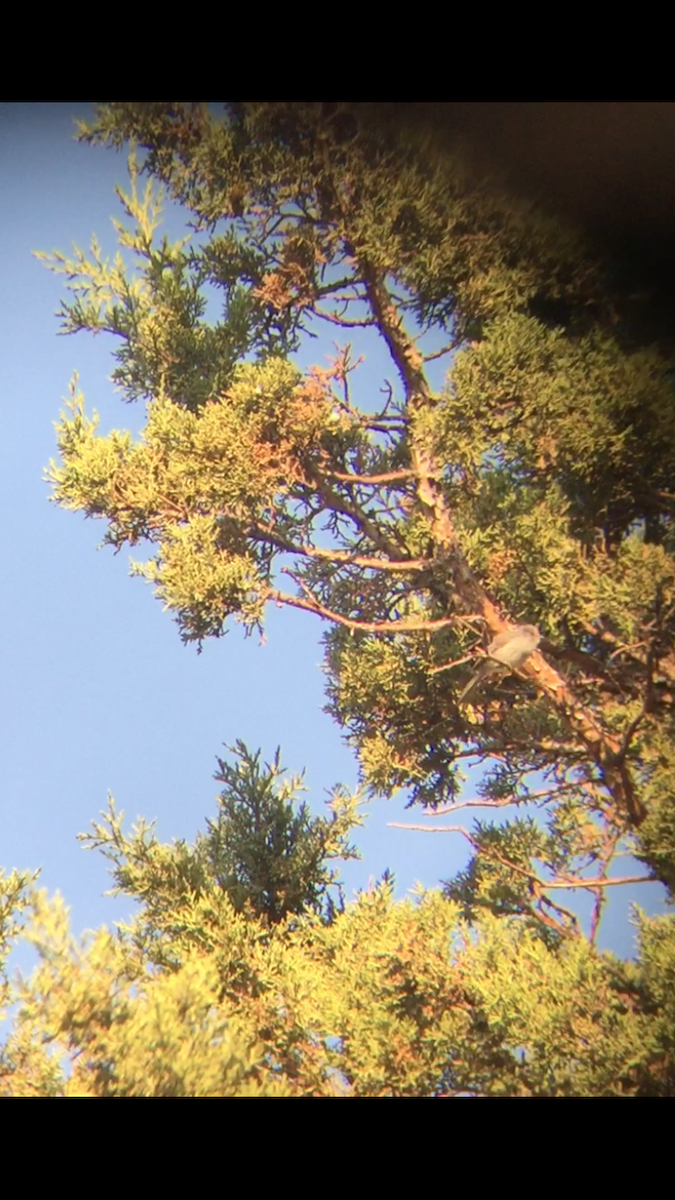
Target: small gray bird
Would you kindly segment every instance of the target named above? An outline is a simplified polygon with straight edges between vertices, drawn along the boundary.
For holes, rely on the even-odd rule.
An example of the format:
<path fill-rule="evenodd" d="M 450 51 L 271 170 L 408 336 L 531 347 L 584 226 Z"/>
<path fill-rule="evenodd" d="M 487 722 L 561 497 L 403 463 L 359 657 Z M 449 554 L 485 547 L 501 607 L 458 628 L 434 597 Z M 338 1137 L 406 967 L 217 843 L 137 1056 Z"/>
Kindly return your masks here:
<path fill-rule="evenodd" d="M 520 667 L 537 647 L 541 639 L 539 629 L 532 625 L 519 625 L 496 636 L 489 646 L 487 652 L 488 656 L 481 664 L 473 677 L 459 696 L 459 703 L 464 702 L 485 680 L 493 675 L 506 673 L 504 669 L 511 671 Z"/>

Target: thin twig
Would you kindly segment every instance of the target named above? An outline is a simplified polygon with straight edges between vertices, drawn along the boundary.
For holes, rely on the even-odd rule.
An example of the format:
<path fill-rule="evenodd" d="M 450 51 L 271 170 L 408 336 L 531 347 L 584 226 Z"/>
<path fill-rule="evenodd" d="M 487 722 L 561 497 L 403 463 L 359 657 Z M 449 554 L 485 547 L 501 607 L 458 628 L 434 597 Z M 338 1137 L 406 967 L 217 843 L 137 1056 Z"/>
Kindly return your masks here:
<path fill-rule="evenodd" d="M 448 353 L 457 347 L 458 343 L 455 339 L 453 341 L 445 345 L 444 347 L 437 351 L 423 356 L 425 362 L 429 362 L 437 359 Z"/>
<path fill-rule="evenodd" d="M 304 543 L 297 543 L 279 534 L 271 528 L 259 525 L 254 532 L 249 533 L 249 537 L 262 540 L 286 552 L 305 557 L 347 565 L 354 565 L 373 570 L 400 572 L 417 572 L 430 569 L 431 561 L 423 559 L 393 560 L 351 554 L 350 552 L 309 546 Z"/>
<path fill-rule="evenodd" d="M 429 814 L 435 817 L 459 811 L 464 808 L 475 807 L 500 808 L 518 804 L 528 803 L 533 800 L 556 795 L 562 788 L 546 789 L 531 793 L 525 797 L 511 797 L 493 800 L 478 798 L 440 808 Z"/>
<path fill-rule="evenodd" d="M 473 653 L 451 662 L 446 663 L 428 670 L 428 675 L 434 675 L 470 661 L 474 661 L 475 657 Z"/>
<path fill-rule="evenodd" d="M 565 881 L 558 881 L 550 883 L 545 883 L 541 886 L 547 889 L 571 889 L 580 888 L 593 889 L 630 884 L 645 883 L 653 883 L 657 881 L 652 876 L 629 876 L 627 877 L 585 880 L 581 880 L 577 878 Z"/>
<path fill-rule="evenodd" d="M 376 324 L 375 318 L 351 319 L 337 316 L 337 314 L 331 314 L 323 312 L 316 307 L 312 309 L 313 314 L 319 318 L 342 327 L 352 328 L 357 327 L 370 327 Z"/>
<path fill-rule="evenodd" d="M 618 878 L 582 880 L 576 877 L 562 878 L 552 882 L 543 881 L 533 872 L 494 853 L 492 849 L 481 845 L 477 839 L 461 826 L 426 826 L 409 823 L 389 822 L 388 827 L 431 833 L 460 833 L 468 840 L 477 852 L 489 860 L 497 861 L 502 865 L 528 877 L 542 890 L 572 890 L 577 888 L 592 889 L 649 882 L 656 882 L 652 876 L 631 876 Z"/>
<path fill-rule="evenodd" d="M 416 632 L 434 632 L 455 623 L 455 618 L 451 617 L 426 621 L 422 620 L 416 621 L 405 620 L 381 622 L 370 622 L 353 619 L 324 607 L 314 598 L 295 597 L 275 589 L 269 589 L 268 598 L 280 605 L 295 607 L 314 613 L 322 618 L 356 631 L 376 633 L 389 633 L 403 635 Z M 284 572 L 292 577 L 292 572 L 284 568 Z M 301 586 L 303 582 L 296 580 Z"/>
<path fill-rule="evenodd" d="M 622 737 L 621 748 L 617 757 L 617 761 L 624 761 L 632 739 L 640 724 L 649 710 L 649 702 L 646 698 L 636 716 L 629 724 L 624 732 Z"/>
<path fill-rule="evenodd" d="M 403 469 L 374 475 L 364 475 L 326 471 L 325 476 L 330 479 L 351 484 L 371 485 L 376 486 L 415 478 L 415 472 L 411 469 Z"/>

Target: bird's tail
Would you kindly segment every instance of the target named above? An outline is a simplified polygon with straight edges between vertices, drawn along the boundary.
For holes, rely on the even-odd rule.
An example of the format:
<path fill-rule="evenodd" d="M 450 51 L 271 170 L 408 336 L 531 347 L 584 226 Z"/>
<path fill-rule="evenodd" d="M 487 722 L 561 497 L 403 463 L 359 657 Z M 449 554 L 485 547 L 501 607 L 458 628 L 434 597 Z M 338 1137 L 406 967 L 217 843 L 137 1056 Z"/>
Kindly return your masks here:
<path fill-rule="evenodd" d="M 473 693 L 478 691 L 481 679 L 477 672 L 472 678 L 459 695 L 458 703 L 464 703 Z"/>

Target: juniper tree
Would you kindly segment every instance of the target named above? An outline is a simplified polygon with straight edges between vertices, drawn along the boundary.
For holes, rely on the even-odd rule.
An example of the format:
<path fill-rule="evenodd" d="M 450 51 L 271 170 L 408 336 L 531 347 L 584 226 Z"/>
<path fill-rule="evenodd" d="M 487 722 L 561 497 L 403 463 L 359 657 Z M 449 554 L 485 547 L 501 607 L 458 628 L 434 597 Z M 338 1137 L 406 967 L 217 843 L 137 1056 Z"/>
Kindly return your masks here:
<path fill-rule="evenodd" d="M 43 256 L 66 277 L 71 294 L 60 309 L 64 331 L 107 331 L 117 338 L 115 380 L 125 399 L 148 405 L 144 434 L 99 434 L 75 383 L 59 428 L 60 460 L 49 470 L 57 503 L 106 520 L 109 544 L 151 547 L 152 559 L 136 566 L 175 616 L 183 639 L 198 644 L 222 634 L 231 618 L 259 628 L 269 604 L 298 608 L 324 623 L 329 710 L 348 733 L 370 790 L 385 795 L 406 787 L 413 802 L 445 811 L 457 801 L 466 763 L 484 766 L 477 802 L 490 810 L 516 804 L 524 813 L 503 824 L 476 823 L 470 868 L 447 887 L 469 917 L 482 908 L 519 916 L 551 943 L 579 935 L 575 916 L 555 899 L 562 889 L 591 889 L 596 929 L 616 853 L 631 844 L 654 876 L 673 887 L 675 834 L 673 499 L 675 448 L 672 361 L 660 347 L 644 344 L 625 312 L 617 278 L 575 231 L 470 170 L 460 156 L 440 155 L 399 128 L 379 127 L 356 105 L 231 104 L 215 115 L 203 104 L 107 104 L 79 134 L 85 142 L 137 148 L 118 236 L 125 255 L 105 261 L 95 240 L 88 254 Z M 346 343 L 331 367 L 301 372 L 292 359 L 303 339 L 324 325 L 347 341 L 359 329 L 383 339 L 394 373 L 385 393 L 356 403 L 351 352 Z M 460 703 L 482 646 L 522 622 L 538 626 L 543 639 L 521 668 Z M 195 237 L 180 242 L 157 236 L 161 204 L 156 182 L 189 213 Z M 438 357 L 449 366 L 443 387 L 431 387 L 429 364 Z"/>
<path fill-rule="evenodd" d="M 116 891 L 144 898 L 146 926 L 153 927 L 169 909 L 180 925 L 180 906 L 206 890 L 221 889 L 236 912 L 250 913 L 264 923 L 275 924 L 308 911 L 329 919 L 344 903 L 337 871 L 327 864 L 334 860 L 358 857 L 349 840 L 350 830 L 360 824 L 358 795 L 351 797 L 339 786 L 330 796 L 328 817 L 310 815 L 307 805 L 296 800 L 304 787 L 302 775 L 285 778 L 278 749 L 272 763 L 262 764 L 260 751 L 253 753 L 242 741 L 229 749 L 232 761 L 218 759 L 217 782 L 224 785 L 219 795 L 217 817 L 207 819 L 205 832 L 198 835 L 193 847 L 181 839 L 168 848 L 158 842 L 153 826 L 142 821 L 134 827 L 132 839 L 125 836 L 112 796 L 102 822 L 93 822 L 93 833 L 79 837 L 90 848 L 98 848 L 111 863 Z"/>
<path fill-rule="evenodd" d="M 164 846 L 140 827 L 128 835 L 113 809 L 88 839 L 110 857 L 117 886 L 140 903 L 139 914 L 114 934 L 103 928 L 84 938 L 72 937 L 64 902 L 25 886 L 18 896 L 15 881 L 0 882 L 17 915 L 28 907 L 34 917 L 27 934 L 37 953 L 39 965 L 29 980 L 19 980 L 6 998 L 18 1006 L 13 1028 L 0 1049 L 0 1095 L 82 1096 L 327 1095 L 363 1096 L 546 1095 L 667 1096 L 675 1089 L 675 923 L 672 916 L 639 919 L 639 961 L 623 963 L 596 951 L 586 937 L 568 938 L 553 947 L 523 921 L 483 912 L 467 923 L 457 904 L 436 890 L 397 902 L 387 881 L 370 888 L 327 922 L 319 913 L 273 922 L 250 911 L 237 911 L 212 862 L 198 844 Z M 187 885 L 198 861 L 198 886 Z"/>

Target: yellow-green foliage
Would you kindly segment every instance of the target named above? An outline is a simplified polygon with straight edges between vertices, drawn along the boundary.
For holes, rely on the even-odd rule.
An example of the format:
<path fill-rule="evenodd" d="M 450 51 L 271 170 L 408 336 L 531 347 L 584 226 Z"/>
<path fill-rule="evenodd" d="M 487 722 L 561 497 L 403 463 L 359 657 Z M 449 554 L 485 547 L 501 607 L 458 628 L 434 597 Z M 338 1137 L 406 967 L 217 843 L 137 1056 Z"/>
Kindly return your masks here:
<path fill-rule="evenodd" d="M 416 801 L 437 806 L 458 796 L 460 757 L 506 765 L 522 800 L 534 775 L 545 772 L 553 810 L 583 781 L 597 813 L 616 801 L 607 763 L 619 756 L 640 814 L 652 805 L 642 847 L 659 879 L 672 882 L 673 773 L 662 766 L 673 723 L 675 409 L 671 359 L 632 330 L 615 277 L 571 229 L 510 196 L 498 181 L 480 179 L 459 156 L 429 153 L 404 131 L 371 125 L 364 111 L 338 105 L 234 104 L 217 120 L 205 106 L 113 104 L 102 108 L 83 140 L 143 146 L 149 186 L 139 192 L 139 165 L 132 155 L 130 191 L 119 194 L 128 223 L 116 225 L 124 256 L 106 263 L 95 241 L 89 255 L 52 256 L 48 265 L 65 275 L 73 298 L 62 306 L 63 329 L 115 333 L 116 380 L 126 399 L 146 399 L 148 423 L 137 441 L 118 431 L 102 437 L 75 390 L 59 429 L 60 462 L 50 468 L 55 501 L 108 521 L 107 539 L 117 547 L 144 543 L 149 552 L 132 570 L 152 582 L 187 641 L 220 635 L 229 617 L 259 627 L 268 602 L 298 605 L 334 623 L 326 638 L 329 707 L 358 752 L 364 781 L 383 795 L 407 786 Z M 489 600 L 509 622 L 537 622 L 560 679 L 546 697 L 519 678 L 490 691 L 488 713 L 457 703 L 475 651 L 489 642 L 480 622 Z M 391 351 L 402 388 L 357 408 L 350 389 L 351 353 L 302 375 L 287 357 L 323 317 L 343 334 L 364 321 Z M 153 174 L 209 234 L 200 245 L 158 237 L 162 197 L 151 188 Z M 441 326 L 454 351 L 442 393 L 431 390 L 413 339 Z M 221 318 L 206 320 L 207 295 L 223 297 Z M 430 506 L 423 461 L 438 492 Z M 585 713 L 571 734 L 569 712 Z M 614 748 L 588 754 L 605 737 Z M 624 819 L 615 809 L 613 839 Z"/>
<path fill-rule="evenodd" d="M 317 905 L 317 884 L 325 890 L 336 882 L 323 861 L 352 853 L 347 836 L 359 820 L 355 798 L 335 797 L 328 823 L 292 812 L 299 779 L 282 780 L 278 761 L 265 767 L 239 743 L 234 764 L 220 764 L 220 815 L 194 843 L 161 844 L 142 820 L 128 836 L 113 804 L 84 840 L 110 859 L 115 889 L 140 903 L 139 914 L 112 934 L 105 928 L 77 940 L 70 934 L 67 908 L 58 896 L 51 900 L 28 879 L 11 876 L 3 882 L 3 953 L 22 932 L 40 959 L 31 977 L 5 986 L 5 1002 L 16 1006 L 15 1022 L 0 1050 L 0 1094 L 57 1096 L 341 1095 L 345 1096 L 520 1095 L 668 1095 L 675 1085 L 675 1020 L 671 980 L 675 975 L 675 918 L 638 918 L 640 958 L 625 964 L 599 952 L 583 937 L 543 939 L 535 923 L 479 908 L 468 919 L 460 887 L 455 900 L 431 890 L 397 902 L 386 879 L 343 907 Z M 283 906 L 289 876 L 273 875 L 285 831 L 296 854 L 296 901 Z M 483 839 L 505 853 L 525 853 L 524 841 L 507 828 L 484 830 Z M 239 869 L 253 850 L 259 862 L 267 855 L 270 889 L 263 904 L 257 876 Z M 530 824 L 530 853 L 541 853 L 543 834 Z M 581 836 L 571 808 L 564 839 Z M 507 899 L 508 875 L 487 882 Z M 256 810 L 255 828 L 245 817 Z M 298 902 L 303 879 L 306 903 Z"/>
<path fill-rule="evenodd" d="M 218 915 L 193 896 L 182 900 L 181 932 L 171 933 L 171 965 L 152 966 L 135 922 L 116 938 L 104 930 L 78 943 L 70 936 L 63 902 L 33 893 L 34 922 L 29 935 L 41 959 L 31 979 L 20 983 L 12 997 L 22 1007 L 0 1057 L 0 1095 L 362 1095 L 668 1095 L 675 1084 L 675 1014 L 669 980 L 675 973 L 675 922 L 672 917 L 640 920 L 642 960 L 632 967 L 597 953 L 585 940 L 572 940 L 553 950 L 519 924 L 485 916 L 472 929 L 462 922 L 456 905 L 434 892 L 396 903 L 387 884 L 365 893 L 329 924 L 311 918 L 272 927 L 221 902 Z M 157 928 L 157 953 L 168 934 Z M 197 934 L 212 922 L 206 942 Z"/>
<path fill-rule="evenodd" d="M 501 184 L 351 104 L 226 104 L 222 120 L 199 104 L 114 103 L 101 108 L 85 142 L 141 145 L 149 184 L 141 196 L 134 157 L 117 258 L 105 262 L 99 248 L 47 260 L 68 281 L 61 328 L 115 334 L 115 380 L 125 399 L 145 401 L 148 421 L 137 440 L 122 431 L 102 436 L 75 387 L 58 428 L 59 460 L 49 468 L 55 502 L 107 521 L 107 541 L 148 551 L 132 570 L 151 581 L 188 641 L 221 635 L 228 617 L 259 627 L 268 603 L 299 607 L 326 622 L 327 704 L 357 752 L 364 784 L 383 795 L 407 787 L 412 801 L 435 808 L 458 799 L 464 763 L 483 768 L 475 799 L 490 808 L 519 805 L 517 819 L 473 826 L 470 864 L 437 895 L 399 906 L 379 887 L 342 912 L 325 860 L 345 852 L 358 800 L 341 795 L 327 824 L 293 814 L 270 776 L 229 776 L 230 797 L 196 847 L 160 847 L 147 830 L 127 843 L 114 814 L 93 839 L 114 861 L 116 885 L 143 899 L 143 912 L 119 943 L 98 939 L 79 961 L 93 963 L 92 995 L 122 979 L 111 1026 L 129 1039 L 99 1050 L 112 1087 L 196 1090 L 199 1081 L 171 1039 L 158 1050 L 157 1077 L 143 1058 L 141 1028 L 153 1029 L 152 1004 L 174 1016 L 185 1003 L 195 1062 L 208 1044 L 224 1048 L 204 1076 L 206 1090 L 289 1088 L 294 1093 L 667 1094 L 673 1087 L 672 1016 L 652 964 L 671 961 L 673 921 L 641 922 L 642 960 L 634 969 L 597 955 L 560 895 L 593 884 L 595 935 L 614 859 L 630 850 L 671 890 L 675 885 L 675 416 L 672 348 L 649 344 L 617 264 L 607 264 L 569 227 L 509 195 Z M 322 324 L 347 342 L 355 326 L 380 339 L 392 358 L 392 383 L 356 404 L 351 347 L 338 348 L 334 363 L 300 372 L 289 358 Z M 517 673 L 496 675 L 465 702 L 464 688 L 495 633 L 520 622 L 539 625 L 539 651 Z M 70 1086 L 26 1032 L 48 993 L 43 980 L 14 1033 L 11 1077 L 47 1091 Z M 161 205 L 152 176 L 186 209 L 201 238 L 174 242 L 157 236 Z M 438 331 L 451 354 L 444 388 L 431 387 L 422 350 Z M 253 830 L 261 803 L 275 838 L 254 837 Z M 73 954 L 63 941 L 57 956 L 64 979 Z M 77 1086 L 104 1087 L 92 1066 Z M 166 1083 L 174 1058 L 183 1074 Z"/>
<path fill-rule="evenodd" d="M 86 417 L 83 398 L 73 383 L 69 404 L 57 428 L 61 465 L 52 462 L 49 473 L 56 503 L 109 519 L 107 540 L 116 545 L 147 540 L 155 543 L 160 551 L 152 561 L 133 565 L 134 572 L 153 582 L 166 608 L 176 611 L 186 639 L 221 633 L 226 618 L 234 612 L 248 626 L 260 624 L 269 590 L 266 564 L 246 541 L 246 525 L 264 521 L 305 478 L 304 461 L 320 452 L 322 435 L 334 438 L 344 419 L 336 416 L 326 391 L 314 379 L 303 382 L 298 371 L 283 359 L 270 359 L 262 365 L 240 365 L 226 395 L 211 400 L 194 412 L 161 394 L 148 404 L 148 421 L 141 440 L 134 443 L 129 434 L 97 435 L 98 416 Z"/>
<path fill-rule="evenodd" d="M 67 913 L 59 899 L 48 903 L 43 893 L 34 896 L 35 923 L 29 935 L 42 959 L 30 982 L 19 985 L 17 998 L 22 1006 L 17 1028 L 5 1048 L 5 1068 L 0 1073 L 0 1090 L 7 1095 L 60 1094 L 74 1096 L 134 1096 L 284 1095 L 290 1090 L 264 1068 L 262 1047 L 252 1042 L 230 1009 L 222 1003 L 215 963 L 204 956 L 189 957 L 172 973 L 148 973 L 140 959 L 105 930 L 79 944 L 69 935 Z"/>

